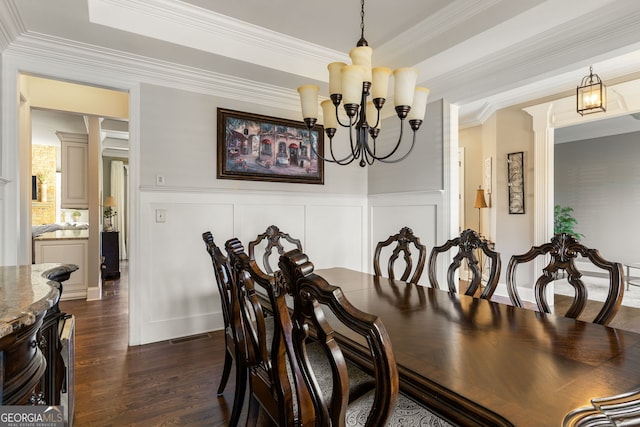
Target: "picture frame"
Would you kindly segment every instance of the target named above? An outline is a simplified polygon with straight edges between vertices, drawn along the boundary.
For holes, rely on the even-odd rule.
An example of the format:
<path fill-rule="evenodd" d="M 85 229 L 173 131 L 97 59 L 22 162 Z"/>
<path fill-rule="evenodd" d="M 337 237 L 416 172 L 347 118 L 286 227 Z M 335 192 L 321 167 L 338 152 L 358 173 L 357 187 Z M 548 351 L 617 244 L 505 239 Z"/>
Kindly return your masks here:
<path fill-rule="evenodd" d="M 507 166 L 508 178 L 507 182 L 509 194 L 509 214 L 525 214 L 525 202 L 524 179 L 524 152 L 516 152 L 507 154 Z"/>
<path fill-rule="evenodd" d="M 309 131 L 304 123 L 291 120 L 244 112 L 217 108 L 217 178 L 226 179 L 313 184 L 324 184 L 324 148 L 324 128 L 320 125 L 316 125 Z"/>
<path fill-rule="evenodd" d="M 489 196 L 492 192 L 492 158 L 491 156 L 484 159 L 484 168 L 483 183 L 485 191 Z"/>

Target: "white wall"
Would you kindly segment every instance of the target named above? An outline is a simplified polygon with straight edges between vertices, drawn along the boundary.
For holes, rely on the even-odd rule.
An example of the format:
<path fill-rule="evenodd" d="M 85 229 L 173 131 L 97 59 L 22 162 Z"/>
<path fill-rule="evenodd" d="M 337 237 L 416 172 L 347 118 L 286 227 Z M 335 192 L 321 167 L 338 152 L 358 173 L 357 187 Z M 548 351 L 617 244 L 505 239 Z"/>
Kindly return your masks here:
<path fill-rule="evenodd" d="M 222 328 L 220 307 L 210 259 L 204 248 L 201 236 L 204 231 L 211 231 L 217 244 L 222 247 L 228 238 L 237 237 L 246 245 L 271 224 L 275 224 L 301 241 L 305 252 L 317 268 L 340 266 L 358 270 L 365 268 L 366 250 L 363 244 L 366 204 L 366 196 L 325 195 L 298 193 L 278 193 L 254 191 L 236 192 L 215 190 L 186 192 L 178 190 L 164 191 L 157 189 L 143 189 L 140 194 L 140 246 L 145 249 L 141 252 L 139 282 L 135 284 L 142 292 L 139 309 L 142 314 L 140 337 L 141 344 Z M 165 209 L 167 222 L 155 223 L 155 209 Z"/>
<path fill-rule="evenodd" d="M 397 234 L 404 225 L 411 228 L 414 234 L 427 249 L 427 258 L 432 247 L 444 243 L 441 239 L 443 221 L 441 217 L 444 203 L 442 191 L 426 191 L 422 192 L 411 192 L 369 196 L 370 233 L 371 239 L 368 253 L 372 256 L 378 242 L 386 240 L 389 236 Z M 428 286 L 429 281 L 425 262 L 425 269 L 419 283 Z M 404 267 L 404 262 L 396 262 L 396 278 L 399 278 Z M 417 252 L 411 244 L 414 266 L 417 259 Z M 389 259 L 390 251 L 381 253 L 381 259 Z M 372 271 L 373 265 L 372 257 L 369 261 L 370 267 L 365 271 Z M 381 266 L 386 277 L 386 263 Z"/>
<path fill-rule="evenodd" d="M 554 187 L 556 204 L 574 208 L 573 216 L 578 220 L 575 230 L 585 236 L 580 241 L 587 246 L 598 249 L 603 257 L 612 261 L 627 263 L 640 262 L 640 254 L 637 248 L 637 242 L 640 238 L 640 225 L 637 220 L 640 209 L 640 169 L 637 164 L 640 157 L 640 132 L 624 134 L 555 145 Z"/>

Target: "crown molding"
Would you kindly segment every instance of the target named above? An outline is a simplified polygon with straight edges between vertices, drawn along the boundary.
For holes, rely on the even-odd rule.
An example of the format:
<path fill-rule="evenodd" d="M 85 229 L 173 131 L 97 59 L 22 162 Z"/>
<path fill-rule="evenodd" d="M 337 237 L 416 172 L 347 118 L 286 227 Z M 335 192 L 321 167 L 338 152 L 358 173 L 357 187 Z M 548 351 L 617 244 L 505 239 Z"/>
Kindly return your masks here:
<path fill-rule="evenodd" d="M 7 0 L 0 2 L 0 52 L 2 52 L 8 48 L 12 41 L 16 39 L 17 36 L 25 31 L 25 26 L 20 17 L 14 0 Z"/>
<path fill-rule="evenodd" d="M 320 81 L 328 81 L 326 64 L 337 61 L 347 61 L 348 54 L 333 50 L 201 8 L 186 3 L 167 0 L 88 0 L 90 22 L 219 55 Z"/>
<path fill-rule="evenodd" d="M 455 69 L 432 79 L 428 82 L 434 96 L 444 96 L 452 103 L 465 104 L 492 97 L 495 82 L 499 81 L 506 91 L 546 78 L 552 78 L 564 72 L 571 71 L 627 53 L 638 46 L 637 34 L 640 33 L 640 10 L 633 4 L 626 4 L 613 11 L 607 11 L 606 7 L 601 9 L 599 14 L 588 14 L 561 27 L 548 30 L 539 37 L 526 40 Z M 418 66 L 422 74 L 427 73 L 422 68 L 428 65 L 426 62 Z M 567 58 L 573 62 L 558 69 L 557 63 L 567 64 Z M 617 76 L 623 75 L 618 71 Z M 468 76 L 475 76 L 472 80 Z"/>
<path fill-rule="evenodd" d="M 452 2 L 442 9 L 425 20 L 417 24 L 395 37 L 391 40 L 376 48 L 375 52 L 379 63 L 395 63 L 399 57 L 421 50 L 423 46 L 431 44 L 436 37 L 441 36 L 449 30 L 453 30 L 458 26 L 463 24 L 470 19 L 504 0 L 458 0 Z"/>
<path fill-rule="evenodd" d="M 295 111 L 299 111 L 299 98 L 296 91 L 276 86 L 159 60 L 151 58 L 76 42 L 47 35 L 27 32 L 17 38 L 6 51 L 7 55 L 41 66 L 45 62 L 48 69 L 62 69 L 69 80 L 86 81 L 88 76 L 96 75 L 109 76 L 108 80 L 129 82 L 134 84 L 139 82 L 160 85 L 225 98 Z"/>

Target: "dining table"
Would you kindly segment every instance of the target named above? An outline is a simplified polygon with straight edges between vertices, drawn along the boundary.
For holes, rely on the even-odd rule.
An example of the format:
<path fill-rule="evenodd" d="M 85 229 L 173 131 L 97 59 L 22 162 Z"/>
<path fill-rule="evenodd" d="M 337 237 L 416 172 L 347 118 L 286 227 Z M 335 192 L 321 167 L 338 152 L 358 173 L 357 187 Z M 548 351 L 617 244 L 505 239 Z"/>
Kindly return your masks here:
<path fill-rule="evenodd" d="M 468 426 L 561 426 L 567 414 L 579 408 L 592 407 L 592 399 L 609 397 L 636 390 L 640 387 L 640 334 L 497 302 L 419 285 L 410 284 L 344 268 L 327 268 L 314 271 L 332 285 L 340 287 L 344 295 L 353 306 L 365 312 L 377 315 L 382 321 L 390 337 L 400 376 L 400 388 L 405 393 L 455 425 Z M 371 365 L 371 357 L 366 343 L 348 328 L 335 321 L 332 325 L 336 332 L 345 356 L 366 367 Z"/>

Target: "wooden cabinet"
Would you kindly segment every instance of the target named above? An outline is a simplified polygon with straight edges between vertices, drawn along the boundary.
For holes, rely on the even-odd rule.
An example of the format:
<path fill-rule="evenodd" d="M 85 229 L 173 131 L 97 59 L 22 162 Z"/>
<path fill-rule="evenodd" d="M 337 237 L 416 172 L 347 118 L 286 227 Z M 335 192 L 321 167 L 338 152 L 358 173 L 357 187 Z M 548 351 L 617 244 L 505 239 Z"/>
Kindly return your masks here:
<path fill-rule="evenodd" d="M 87 295 L 88 279 L 88 232 L 85 230 L 65 230 L 52 233 L 46 233 L 34 239 L 34 247 L 35 263 L 56 263 L 73 264 L 78 266 L 78 270 L 73 273 L 70 278 L 65 284 L 65 290 L 62 300 L 79 299 L 86 299 Z M 76 237 L 73 233 L 80 234 Z"/>
<path fill-rule="evenodd" d="M 18 331 L 5 336 L 0 339 L 0 349 L 3 359 L 3 381 L 2 405 L 25 405 L 33 403 L 43 404 L 37 396 L 47 365 L 46 360 L 40 348 L 39 332 L 45 312 L 33 317 L 33 323 L 18 329 Z"/>
<path fill-rule="evenodd" d="M 66 209 L 87 209 L 89 205 L 88 190 L 88 135 L 62 132 L 55 132 L 61 142 L 61 208 Z"/>
<path fill-rule="evenodd" d="M 31 265 L 0 267 L 0 292 L 5 298 L 0 299 L 0 310 L 3 314 L 0 324 L 0 384 L 1 388 L 0 405 L 59 405 L 62 390 L 73 387 L 72 378 L 68 376 L 67 370 L 70 365 L 66 364 L 62 353 L 63 349 L 58 330 L 61 319 L 68 317 L 65 313 L 61 313 L 58 306 L 62 285 L 78 267 L 74 265 L 50 264 L 35 264 Z M 66 348 L 67 355 L 73 355 L 73 348 Z M 67 403 L 69 407 L 74 406 L 72 401 Z"/>
<path fill-rule="evenodd" d="M 119 232 L 115 231 L 102 232 L 102 248 L 101 252 L 102 260 L 101 271 L 102 279 L 117 279 L 120 277 L 119 264 Z"/>

